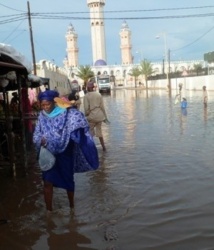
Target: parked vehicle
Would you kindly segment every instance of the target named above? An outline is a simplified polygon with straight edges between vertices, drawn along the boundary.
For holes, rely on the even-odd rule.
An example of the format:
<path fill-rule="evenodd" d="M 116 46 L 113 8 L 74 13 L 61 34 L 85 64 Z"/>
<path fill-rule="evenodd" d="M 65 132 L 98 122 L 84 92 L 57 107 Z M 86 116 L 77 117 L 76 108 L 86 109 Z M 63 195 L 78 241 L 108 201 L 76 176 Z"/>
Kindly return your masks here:
<path fill-rule="evenodd" d="M 110 93 L 111 91 L 110 76 L 108 75 L 99 75 L 97 78 L 97 84 L 98 90 L 100 93 L 103 92 Z"/>

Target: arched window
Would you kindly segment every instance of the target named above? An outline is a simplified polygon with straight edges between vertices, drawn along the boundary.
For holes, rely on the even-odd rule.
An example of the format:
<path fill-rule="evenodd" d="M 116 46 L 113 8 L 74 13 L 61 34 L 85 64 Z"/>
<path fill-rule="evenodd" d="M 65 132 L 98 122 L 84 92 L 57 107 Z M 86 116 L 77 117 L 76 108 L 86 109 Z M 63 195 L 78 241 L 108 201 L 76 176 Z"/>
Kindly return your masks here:
<path fill-rule="evenodd" d="M 120 70 L 117 70 L 116 72 L 116 76 L 120 76 L 121 75 Z"/>
<path fill-rule="evenodd" d="M 127 74 L 129 75 L 132 74 L 132 70 L 130 69 Z"/>

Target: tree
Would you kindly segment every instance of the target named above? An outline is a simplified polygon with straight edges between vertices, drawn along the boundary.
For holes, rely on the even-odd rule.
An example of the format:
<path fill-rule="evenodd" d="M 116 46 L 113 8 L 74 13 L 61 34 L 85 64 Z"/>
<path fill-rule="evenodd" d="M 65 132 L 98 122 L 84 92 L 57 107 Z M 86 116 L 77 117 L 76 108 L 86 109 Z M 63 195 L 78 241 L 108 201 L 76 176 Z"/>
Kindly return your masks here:
<path fill-rule="evenodd" d="M 200 72 L 202 71 L 202 66 L 199 62 L 198 64 L 194 64 L 193 66 L 195 73 L 196 71 L 197 77 L 199 73 Z"/>
<path fill-rule="evenodd" d="M 84 65 L 80 65 L 78 68 L 78 70 L 76 76 L 83 80 L 84 82 L 84 86 L 86 89 L 86 85 L 89 79 L 93 77 L 94 77 L 94 73 L 89 65 L 83 66 Z"/>
<path fill-rule="evenodd" d="M 138 77 L 141 73 L 138 67 L 136 66 L 134 67 L 130 70 L 129 75 L 134 77 L 135 86 L 136 88 L 136 81 Z"/>
<path fill-rule="evenodd" d="M 155 71 L 152 68 L 151 62 L 145 59 L 144 60 L 140 62 L 140 72 L 143 76 L 144 75 L 146 83 L 146 89 L 148 89 L 148 77 L 152 75 Z"/>

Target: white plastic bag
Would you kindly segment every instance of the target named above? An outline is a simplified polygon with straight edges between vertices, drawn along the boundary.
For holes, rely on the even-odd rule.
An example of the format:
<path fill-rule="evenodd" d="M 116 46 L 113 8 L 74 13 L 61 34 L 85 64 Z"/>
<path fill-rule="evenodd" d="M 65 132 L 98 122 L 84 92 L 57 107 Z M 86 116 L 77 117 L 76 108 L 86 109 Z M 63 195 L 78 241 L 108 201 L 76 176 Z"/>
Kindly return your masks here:
<path fill-rule="evenodd" d="M 46 171 L 51 169 L 54 165 L 56 160 L 54 155 L 47 149 L 45 147 L 41 146 L 39 156 L 39 165 L 42 171 Z"/>
<path fill-rule="evenodd" d="M 79 91 L 79 97 L 81 98 L 85 96 L 83 95 L 85 95 L 83 90 Z"/>

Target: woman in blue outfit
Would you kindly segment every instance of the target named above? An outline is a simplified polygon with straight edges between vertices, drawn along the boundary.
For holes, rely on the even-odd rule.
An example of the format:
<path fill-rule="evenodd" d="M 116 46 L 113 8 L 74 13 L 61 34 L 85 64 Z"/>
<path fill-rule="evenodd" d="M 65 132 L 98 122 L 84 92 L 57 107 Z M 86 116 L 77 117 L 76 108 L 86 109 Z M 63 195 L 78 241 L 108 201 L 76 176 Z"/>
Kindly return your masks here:
<path fill-rule="evenodd" d="M 64 188 L 67 192 L 70 207 L 74 208 L 74 192 L 75 188 L 74 177 L 74 173 L 79 173 L 97 169 L 99 165 L 97 149 L 93 140 L 89 132 L 89 126 L 84 114 L 76 109 L 68 108 L 62 108 L 56 105 L 54 99 L 59 96 L 58 92 L 51 90 L 47 90 L 39 93 L 38 98 L 40 102 L 42 111 L 40 112 L 33 136 L 33 140 L 39 152 L 40 146 L 45 146 L 51 153 L 55 155 L 56 159 L 55 165 L 50 170 L 42 172 L 42 175 L 44 183 L 44 195 L 46 207 L 48 211 L 52 211 L 53 187 Z"/>
<path fill-rule="evenodd" d="M 181 111 L 182 115 L 186 116 L 187 114 L 187 102 L 186 98 L 182 98 L 181 105 Z"/>
<path fill-rule="evenodd" d="M 187 102 L 186 98 L 182 98 L 181 105 L 182 110 L 183 109 L 187 108 Z"/>

